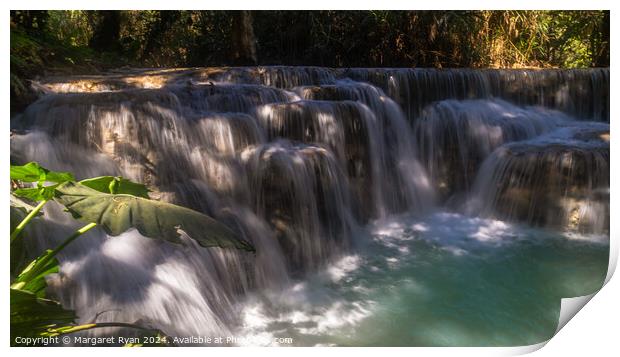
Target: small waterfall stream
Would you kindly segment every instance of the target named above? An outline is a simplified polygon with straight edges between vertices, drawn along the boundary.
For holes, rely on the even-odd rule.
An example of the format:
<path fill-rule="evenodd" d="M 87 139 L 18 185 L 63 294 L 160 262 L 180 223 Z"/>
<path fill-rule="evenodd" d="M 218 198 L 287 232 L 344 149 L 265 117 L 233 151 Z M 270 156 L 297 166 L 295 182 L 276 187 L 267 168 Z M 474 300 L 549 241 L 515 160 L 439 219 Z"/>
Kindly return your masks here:
<path fill-rule="evenodd" d="M 487 285 L 512 274 L 504 269 L 485 280 L 478 275 L 504 264 L 536 270 L 554 262 L 553 247 L 559 247 L 565 257 L 579 256 L 583 269 L 568 277 L 556 263 L 540 279 L 569 279 L 561 290 L 541 294 L 545 282 L 516 277 L 526 290 L 531 283 L 551 306 L 560 293 L 581 294 L 594 290 L 605 274 L 609 220 L 609 70 L 512 70 L 346 69 L 274 66 L 267 67 L 116 71 L 106 75 L 46 79 L 36 85 L 42 97 L 12 120 L 11 160 L 15 165 L 34 160 L 51 169 L 73 172 L 78 179 L 102 175 L 120 175 L 148 185 L 156 199 L 180 204 L 213 216 L 255 245 L 257 254 L 217 248 L 202 248 L 187 238 L 182 246 L 143 238 L 134 230 L 114 238 L 94 229 L 60 255 L 61 271 L 50 280 L 50 293 L 78 312 L 81 321 L 142 321 L 172 336 L 234 336 L 240 338 L 222 345 L 272 344 L 275 337 L 290 337 L 295 345 L 463 345 L 492 332 L 499 320 L 527 328 L 529 321 L 509 319 L 524 313 L 510 294 L 520 291 Z M 59 207 L 49 205 L 44 214 L 49 220 L 27 231 L 34 252 L 54 245 L 76 225 Z M 471 304 L 481 306 L 489 303 L 481 297 L 451 301 L 471 288 L 493 291 L 505 301 L 489 307 L 489 321 L 478 321 L 471 311 L 454 320 L 444 318 Z M 525 314 L 540 321 L 536 332 L 518 337 L 501 334 L 485 340 L 490 345 L 541 341 L 548 334 L 555 312 Z M 400 332 L 387 322 L 394 318 L 406 328 Z M 400 315 L 428 324 L 423 329 Z M 462 286 L 462 280 L 475 280 L 479 286 Z M 525 255 L 536 261 L 536 266 L 519 259 Z M 108 334 L 116 330 L 105 329 L 87 333 Z"/>

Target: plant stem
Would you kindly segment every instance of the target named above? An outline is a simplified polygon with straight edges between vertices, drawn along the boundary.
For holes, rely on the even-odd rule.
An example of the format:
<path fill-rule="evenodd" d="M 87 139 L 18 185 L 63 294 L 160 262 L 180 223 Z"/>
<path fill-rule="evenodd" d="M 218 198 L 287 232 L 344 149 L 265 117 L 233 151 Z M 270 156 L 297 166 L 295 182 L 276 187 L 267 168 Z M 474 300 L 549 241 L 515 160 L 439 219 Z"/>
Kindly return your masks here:
<path fill-rule="evenodd" d="M 56 333 L 60 335 L 68 334 L 86 330 L 97 328 L 116 327 L 120 327 L 131 328 L 146 331 L 153 331 L 153 329 L 148 328 L 133 324 L 129 323 L 113 322 L 104 322 L 102 323 L 91 323 L 82 325 L 78 325 L 70 328 L 62 329 Z"/>
<path fill-rule="evenodd" d="M 96 223 L 89 223 L 76 231 L 51 252 L 48 256 L 48 260 L 54 257 L 69 244 L 77 238 L 88 231 L 93 228 L 98 224 Z"/>
<path fill-rule="evenodd" d="M 72 327 L 62 327 L 46 335 L 47 336 L 55 336 L 69 334 L 92 329 L 99 328 L 119 327 L 124 328 L 130 328 L 148 332 L 152 334 L 160 335 L 163 346 L 164 345 L 174 346 L 174 344 L 169 336 L 166 335 L 161 331 L 157 329 L 149 328 L 130 323 L 116 322 L 104 322 L 100 323 L 92 323 L 74 326 Z"/>
<path fill-rule="evenodd" d="M 78 237 L 85 233 L 97 225 L 96 223 L 89 223 L 76 231 L 64 241 L 57 247 L 44 257 L 41 261 L 36 263 L 37 268 L 35 268 L 27 272 L 25 276 L 21 280 L 21 284 L 30 280 L 35 276 L 39 274 L 39 270 L 43 269 L 47 263 L 51 261 L 57 254 Z M 23 286 L 16 285 L 11 287 L 18 289 Z"/>
<path fill-rule="evenodd" d="M 28 223 L 40 212 L 43 207 L 48 201 L 49 200 L 43 200 L 23 219 L 11 234 L 10 238 L 10 242 L 13 243 L 13 242 L 20 234 Z"/>

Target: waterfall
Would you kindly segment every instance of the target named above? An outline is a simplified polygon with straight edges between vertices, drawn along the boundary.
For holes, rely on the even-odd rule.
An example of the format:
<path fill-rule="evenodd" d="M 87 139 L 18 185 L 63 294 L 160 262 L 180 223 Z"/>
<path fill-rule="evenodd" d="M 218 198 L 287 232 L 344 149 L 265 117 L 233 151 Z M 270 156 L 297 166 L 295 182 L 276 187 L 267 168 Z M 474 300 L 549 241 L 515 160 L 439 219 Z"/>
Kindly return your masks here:
<path fill-rule="evenodd" d="M 175 336 L 224 336 L 245 322 L 237 312 L 248 296 L 273 296 L 274 292 L 295 290 L 295 283 L 345 257 L 367 243 L 366 224 L 406 211 L 422 217 L 446 206 L 461 213 L 565 230 L 609 234 L 609 124 L 609 70 L 339 69 L 315 67 L 270 66 L 155 70 L 119 70 L 105 75 L 48 78 L 35 85 L 42 96 L 12 120 L 11 159 L 13 165 L 35 160 L 48 169 L 73 172 L 78 180 L 101 175 L 120 175 L 149 186 L 153 198 L 180 204 L 212 216 L 255 245 L 257 254 L 199 246 L 185 236 L 182 246 L 141 237 L 135 230 L 113 238 L 93 229 L 60 255 L 61 272 L 50 279 L 48 290 L 66 306 L 75 309 L 81 321 L 142 321 Z M 75 222 L 56 205 L 45 208 L 44 223 L 28 228 L 32 253 L 55 245 L 75 227 Z"/>
<path fill-rule="evenodd" d="M 526 221 L 531 224 L 604 234 L 609 232 L 609 126 L 600 124 L 575 122 L 548 134 L 532 139 L 504 145 L 493 152 L 482 165 L 474 186 L 474 194 L 468 209 L 484 215 L 494 215 L 505 219 Z"/>
<path fill-rule="evenodd" d="M 324 147 L 301 145 L 293 146 L 287 141 L 278 141 L 266 145 L 250 148 L 240 154 L 249 175 L 249 188 L 254 193 L 252 205 L 257 214 L 270 223 L 277 235 L 277 239 L 287 253 L 286 259 L 293 270 L 306 270 L 319 267 L 334 253 L 341 252 L 350 244 L 351 234 L 355 226 L 351 212 L 351 203 L 344 173 L 336 158 Z"/>
<path fill-rule="evenodd" d="M 496 148 L 509 142 L 532 138 L 554 129 L 563 123 L 570 122 L 571 118 L 559 112 L 539 108 L 525 107 L 518 107 L 501 100 L 445 100 L 436 102 L 426 107 L 420 116 L 415 122 L 414 129 L 423 162 L 428 168 L 429 175 L 437 191 L 447 198 L 454 194 L 468 191 L 483 160 Z"/>
<path fill-rule="evenodd" d="M 377 128 L 373 129 L 379 134 L 374 140 L 384 146 L 386 150 L 375 150 L 374 154 L 378 156 L 383 164 L 380 168 L 382 174 L 380 179 L 383 183 L 383 191 L 389 196 L 384 200 L 399 207 L 420 212 L 426 207 L 433 205 L 435 200 L 434 193 L 424 168 L 417 159 L 416 142 L 412 137 L 411 130 L 399 105 L 390 98 L 380 89 L 372 85 L 347 79 L 338 81 L 334 84 L 315 86 L 302 86 L 294 89 L 303 99 L 341 101 L 355 101 L 366 105 L 374 114 Z"/>
<path fill-rule="evenodd" d="M 501 98 L 520 105 L 537 105 L 560 110 L 584 120 L 609 121 L 609 69 L 551 70 L 496 70 L 450 69 L 347 69 L 343 74 L 351 78 L 372 83 L 386 90 L 390 96 L 402 105 L 409 118 L 414 119 L 420 114 L 426 105 L 439 100 L 448 99 L 458 99 Z"/>

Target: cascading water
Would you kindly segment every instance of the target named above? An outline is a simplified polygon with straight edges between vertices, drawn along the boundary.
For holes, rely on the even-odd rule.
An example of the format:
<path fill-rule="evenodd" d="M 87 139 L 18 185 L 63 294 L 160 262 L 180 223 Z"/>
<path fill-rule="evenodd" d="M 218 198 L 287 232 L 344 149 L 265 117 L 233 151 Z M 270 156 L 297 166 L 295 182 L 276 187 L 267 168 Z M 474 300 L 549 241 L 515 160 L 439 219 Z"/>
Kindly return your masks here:
<path fill-rule="evenodd" d="M 453 194 L 467 192 L 483 160 L 495 149 L 505 143 L 533 138 L 572 120 L 562 113 L 544 109 L 527 107 L 521 108 L 500 100 L 477 100 L 443 100 L 429 105 L 415 122 L 414 127 L 415 135 L 420 147 L 422 161 L 428 168 L 430 177 L 436 188 L 442 195 L 448 197 Z"/>
<path fill-rule="evenodd" d="M 474 189 L 475 193 L 469 208 L 487 215 L 493 215 L 512 220 L 518 219 L 533 224 L 557 227 L 602 234 L 609 233 L 609 126 L 596 123 L 571 123 L 548 134 L 532 139 L 505 145 L 495 151 L 482 166 Z"/>
<path fill-rule="evenodd" d="M 142 321 L 172 336 L 236 336 L 222 345 L 274 345 L 274 338 L 287 337 L 297 345 L 426 345 L 516 344 L 541 342 L 555 327 L 557 298 L 588 293 L 599 287 L 606 267 L 609 214 L 609 124 L 590 121 L 609 121 L 609 70 L 490 70 L 340 69 L 275 66 L 271 67 L 117 71 L 108 75 L 49 79 L 36 85 L 43 96 L 12 120 L 11 159 L 14 164 L 36 161 L 49 169 L 73 172 L 80 179 L 101 175 L 119 175 L 149 185 L 152 197 L 180 204 L 210 214 L 256 246 L 256 255 L 231 249 L 203 248 L 184 237 L 182 246 L 143 238 L 135 230 L 113 238 L 96 229 L 74 243 L 60 256 L 61 272 L 49 280 L 49 292 L 78 313 L 81 322 Z M 56 245 L 76 224 L 58 206 L 47 207 L 43 222 L 27 229 L 31 254 Z M 522 301 L 537 304 L 537 296 L 544 301 L 544 311 L 523 312 Z M 497 333 L 503 323 L 529 333 Z M 515 288 L 501 284 L 501 279 L 516 279 Z M 120 333 L 105 328 L 88 334 Z M 559 264 L 556 254 L 573 258 Z M 520 271 L 532 272 L 527 277 L 513 275 Z"/>
<path fill-rule="evenodd" d="M 257 147 L 252 147 L 243 152 L 241 156 L 247 168 L 250 189 L 254 194 L 253 206 L 258 214 L 269 222 L 277 233 L 279 242 L 287 253 L 286 257 L 292 269 L 307 271 L 311 268 L 316 269 L 329 259 L 330 255 L 341 252 L 349 245 L 355 224 L 351 212 L 351 203 L 344 173 L 334 156 L 324 148 L 304 145 L 292 146 L 288 141 L 280 141 Z"/>
<path fill-rule="evenodd" d="M 426 69 L 347 69 L 344 73 L 347 77 L 372 83 L 387 90 L 389 95 L 402 105 L 409 118 L 416 118 L 428 104 L 439 100 L 450 99 L 502 98 L 520 105 L 538 105 L 563 111 L 585 120 L 609 121 L 609 69 L 557 70 L 483 70 L 461 69 L 432 70 Z"/>
<path fill-rule="evenodd" d="M 366 83 L 355 82 L 349 79 L 345 79 L 329 85 L 296 87 L 295 91 L 304 99 L 339 101 L 356 101 L 369 107 L 375 116 L 376 128 L 369 127 L 373 124 L 366 125 L 371 133 L 375 132 L 379 134 L 374 140 L 386 150 L 374 150 L 374 154 L 380 161 L 380 170 L 382 174 L 379 180 L 383 181 L 383 193 L 389 196 L 379 202 L 389 202 L 398 207 L 391 207 L 392 210 L 404 209 L 423 211 L 422 207 L 428 207 L 434 203 L 434 192 L 428 179 L 424 168 L 420 165 L 410 127 L 407 123 L 401 108 L 378 88 Z"/>

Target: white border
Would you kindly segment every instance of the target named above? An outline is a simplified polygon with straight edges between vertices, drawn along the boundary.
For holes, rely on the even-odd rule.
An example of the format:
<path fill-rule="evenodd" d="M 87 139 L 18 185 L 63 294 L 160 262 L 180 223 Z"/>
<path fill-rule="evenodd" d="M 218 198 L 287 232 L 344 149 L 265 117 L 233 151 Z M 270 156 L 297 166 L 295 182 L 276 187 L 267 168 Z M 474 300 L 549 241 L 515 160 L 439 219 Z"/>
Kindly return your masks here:
<path fill-rule="evenodd" d="M 616 12 L 620 2 L 561 0 L 541 1 L 531 0 L 485 1 L 481 0 L 420 2 L 384 0 L 378 1 L 358 0 L 354 1 L 314 0 L 310 2 L 265 0 L 258 2 L 244 2 L 239 0 L 209 1 L 176 0 L 172 1 L 136 0 L 126 1 L 80 0 L 29 1 L 23 0 L 18 2 L 3 1 L 7 23 L 9 9 L 207 9 L 297 9 L 301 10 L 320 9 L 417 9 L 421 10 L 444 9 L 474 10 L 479 9 L 568 9 L 572 10 L 611 9 L 611 36 L 614 40 L 611 45 L 612 68 L 616 68 L 619 56 L 616 50 L 617 28 L 613 23 L 620 18 Z M 610 268 L 607 278 L 608 284 L 553 338 L 538 354 L 542 356 L 568 356 L 617 351 L 618 323 L 620 296 L 620 284 L 617 279 L 609 281 L 617 262 L 619 231 L 618 223 L 620 206 L 616 190 L 611 188 L 611 223 Z M 288 356 L 291 352 L 305 356 L 317 354 L 347 354 L 384 353 L 392 355 L 405 355 L 416 354 L 436 356 L 451 355 L 512 355 L 534 351 L 546 344 L 542 344 L 520 348 L 334 348 L 297 348 L 293 351 L 285 348 L 180 348 L 176 350 L 158 349 L 91 348 L 87 350 L 81 348 L 45 349 L 13 348 L 4 352 L 17 356 L 45 353 L 69 355 L 87 354 L 102 355 L 112 352 L 122 354 L 161 354 L 169 352 L 177 353 L 239 355 L 263 353 L 275 356 Z M 3 46 L 5 53 L 0 58 L 4 71 L 5 84 L 2 88 L 1 98 L 5 115 L 0 122 L 6 139 L 1 141 L 0 169 L 4 177 L 8 177 L 10 147 L 8 138 L 10 113 L 8 76 L 9 68 L 9 26 L 6 22 L 1 28 Z M 9 349 L 9 307 L 8 294 L 2 294 L 0 300 L 3 321 L 0 333 L 0 346 Z M 617 125 L 616 86 L 612 74 L 611 91 L 611 130 L 615 133 Z M 611 140 L 611 181 L 619 177 L 617 144 Z M 8 206 L 0 205 L 5 228 L 8 227 Z M 4 253 L 4 267 L 8 266 L 9 253 L 7 248 Z M 5 285 L 9 285 L 9 278 L 5 271 L 1 278 Z M 4 197 L 8 196 L 8 184 L 2 187 Z"/>

